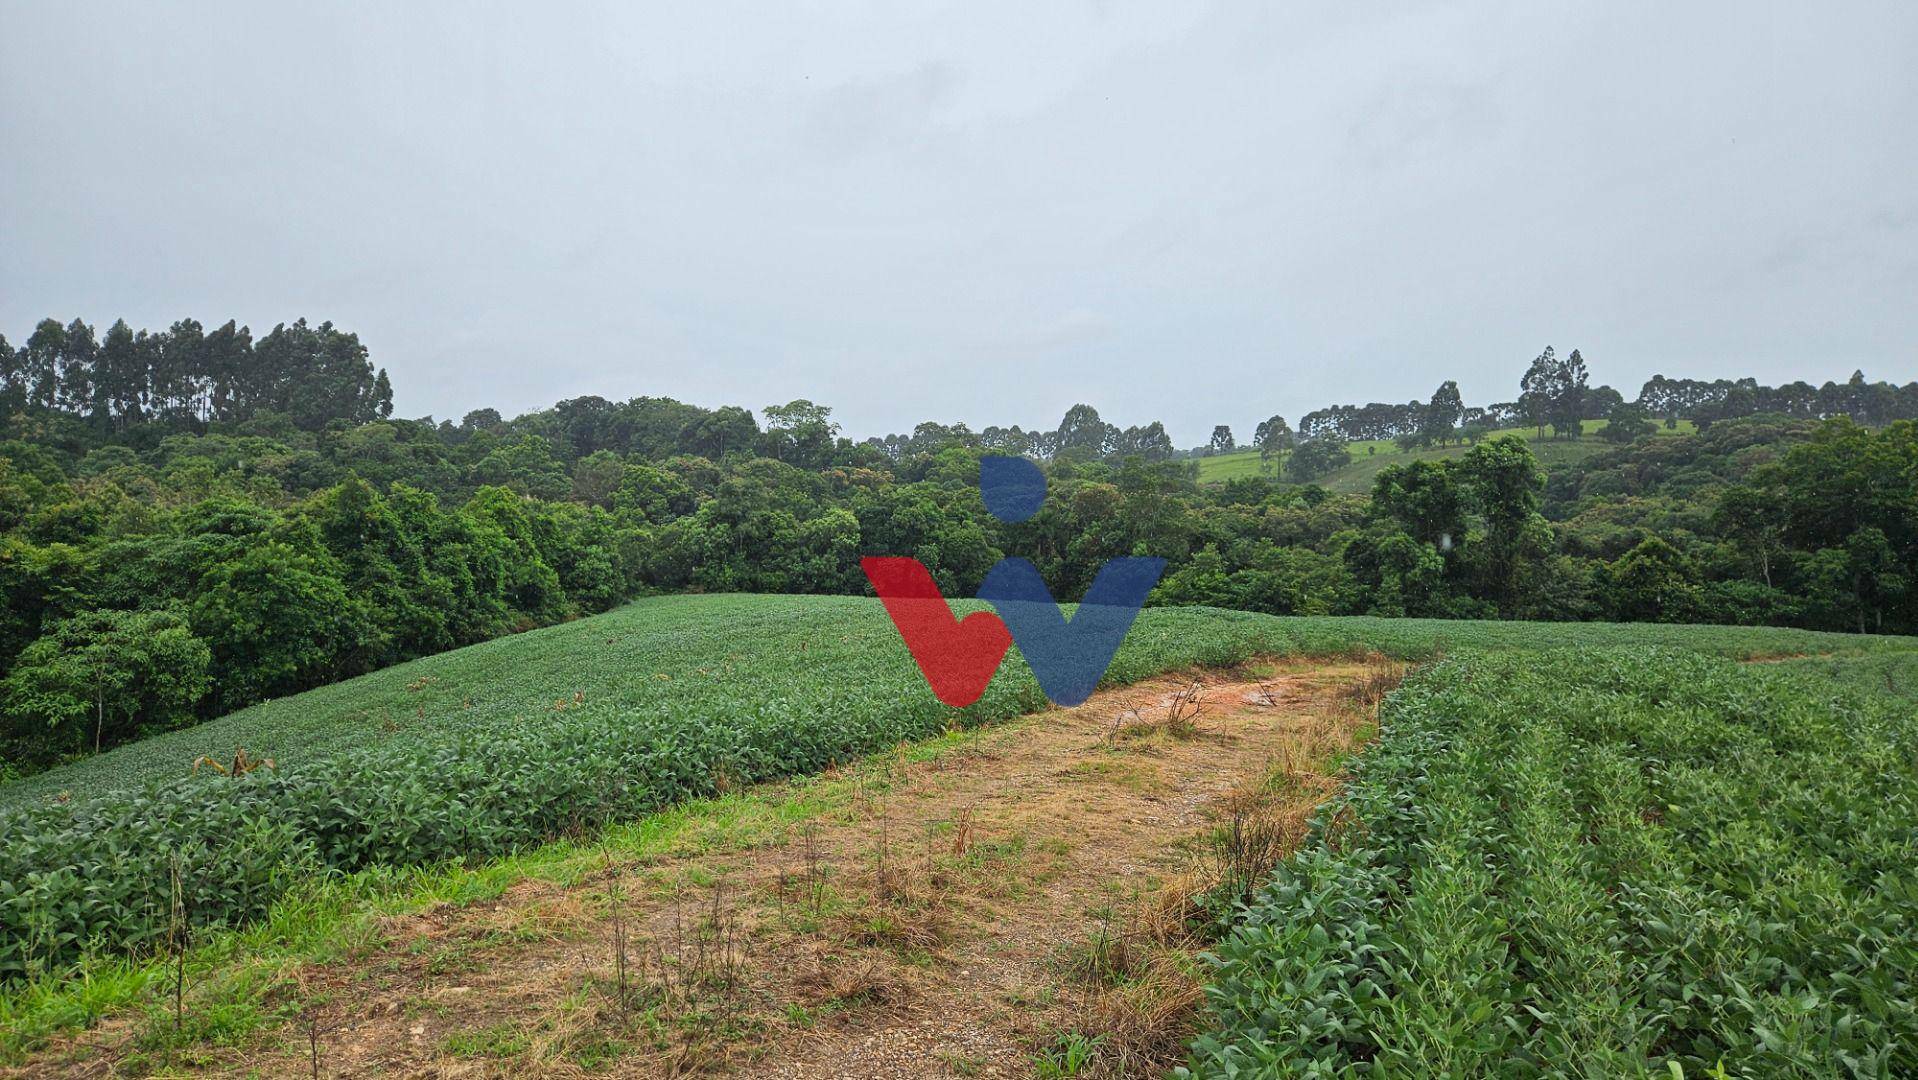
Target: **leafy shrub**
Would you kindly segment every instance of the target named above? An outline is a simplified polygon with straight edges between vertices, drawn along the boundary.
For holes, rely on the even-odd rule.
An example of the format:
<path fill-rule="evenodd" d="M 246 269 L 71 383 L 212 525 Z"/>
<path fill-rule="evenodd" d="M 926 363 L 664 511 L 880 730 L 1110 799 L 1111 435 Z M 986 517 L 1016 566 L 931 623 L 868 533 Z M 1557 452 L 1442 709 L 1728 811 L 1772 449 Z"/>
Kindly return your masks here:
<path fill-rule="evenodd" d="M 167 610 L 89 612 L 61 621 L 27 648 L 0 686 L 0 697 L 16 723 L 38 729 L 34 734 L 69 751 L 91 745 L 96 752 L 108 738 L 109 725 L 118 737 L 132 730 L 161 731 L 190 719 L 192 705 L 206 689 L 210 653 L 206 644 L 192 634 L 181 616 Z"/>

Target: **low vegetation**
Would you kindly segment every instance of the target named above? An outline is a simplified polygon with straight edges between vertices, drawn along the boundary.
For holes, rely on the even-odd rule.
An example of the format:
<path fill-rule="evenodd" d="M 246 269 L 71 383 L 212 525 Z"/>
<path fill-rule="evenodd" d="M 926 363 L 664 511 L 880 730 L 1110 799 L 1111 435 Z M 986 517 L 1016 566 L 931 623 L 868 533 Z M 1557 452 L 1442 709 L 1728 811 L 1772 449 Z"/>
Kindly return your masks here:
<path fill-rule="evenodd" d="M 1196 1041 L 1188 1072 L 1194 1076 L 1343 1075 L 1894 1076 L 1918 1071 L 1918 953 L 1912 934 L 1918 900 L 1909 872 L 1917 823 L 1918 723 L 1906 700 L 1877 686 L 1887 672 L 1910 672 L 1910 655 L 1742 665 L 1670 649 L 1612 648 L 1457 657 L 1425 669 L 1387 702 L 1380 739 L 1357 762 L 1354 784 L 1320 814 L 1310 841 L 1243 910 L 1220 948 L 1208 998 L 1211 1030 Z"/>

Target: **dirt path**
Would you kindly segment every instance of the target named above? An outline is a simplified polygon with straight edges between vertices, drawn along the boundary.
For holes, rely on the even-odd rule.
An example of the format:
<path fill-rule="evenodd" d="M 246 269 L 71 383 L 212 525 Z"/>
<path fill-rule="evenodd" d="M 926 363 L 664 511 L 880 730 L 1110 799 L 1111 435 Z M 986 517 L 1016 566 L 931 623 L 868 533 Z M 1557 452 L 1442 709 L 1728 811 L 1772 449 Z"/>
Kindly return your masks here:
<path fill-rule="evenodd" d="M 1060 1032 L 1097 1028 L 1126 1002 L 1102 1000 L 1105 983 L 1134 973 L 1096 969 L 1126 963 L 1099 954 L 1115 939 L 1138 940 L 1144 917 L 1166 904 L 1182 905 L 1209 854 L 1200 841 L 1264 788 L 1273 772 L 1349 745 L 1350 729 L 1331 715 L 1326 690 L 1357 673 L 1327 668 L 1268 680 L 1215 682 L 1161 681 L 1109 694 L 1000 739 L 987 759 L 906 785 L 882 812 L 918 827 L 970 812 L 977 835 L 1022 847 L 1024 856 L 973 888 L 945 931 L 936 963 L 908 982 L 909 992 L 895 1007 L 781 1039 L 746 1071 L 764 1077 L 1024 1076 Z M 857 851 L 872 841 L 870 825 L 848 827 L 837 851 Z M 1191 1006 L 1194 983 L 1183 978 L 1152 990 Z M 1167 730 L 1173 711 L 1196 710 L 1190 733 Z M 1314 806 L 1328 786 L 1301 784 L 1302 806 Z M 1175 1049 L 1188 1032 L 1168 1031 Z"/>
<path fill-rule="evenodd" d="M 568 884 L 527 879 L 493 902 L 440 908 L 391 921 L 380 945 L 338 963 L 300 972 L 296 1019 L 261 1044 L 199 1058 L 204 1071 L 308 1076 L 315 1055 L 325 1076 L 672 1075 L 727 1073 L 756 1077 L 1031 1076 L 1040 1057 L 1090 1056 L 1084 1075 L 1150 1075 L 1179 1060 L 1198 1005 L 1194 894 L 1236 874 L 1256 879 L 1299 838 L 1309 811 L 1337 785 L 1327 774 L 1372 716 L 1381 668 L 1349 663 L 1158 679 L 987 731 L 925 761 L 901 754 L 842 774 L 844 799 L 808 805 L 801 785 L 770 799 L 778 830 L 729 830 L 723 821 L 689 853 L 638 861 L 612 851 L 601 869 Z"/>

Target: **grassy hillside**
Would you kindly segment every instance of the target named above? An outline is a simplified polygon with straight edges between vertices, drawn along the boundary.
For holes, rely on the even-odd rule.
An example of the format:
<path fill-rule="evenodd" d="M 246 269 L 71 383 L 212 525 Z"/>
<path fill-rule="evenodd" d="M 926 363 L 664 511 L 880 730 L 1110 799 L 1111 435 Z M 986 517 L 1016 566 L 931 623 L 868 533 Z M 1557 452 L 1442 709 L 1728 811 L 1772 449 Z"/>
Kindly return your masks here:
<path fill-rule="evenodd" d="M 692 712 L 724 721 L 770 707 L 799 712 L 846 700 L 893 702 L 931 700 L 896 633 L 874 598 L 731 595 L 673 595 L 647 599 L 605 614 L 439 654 L 236 712 L 192 728 L 158 736 L 0 788 L 0 810 L 46 802 L 67 794 L 88 796 L 186 776 L 203 755 L 230 763 L 238 750 L 295 769 L 341 752 L 450 741 L 498 726 L 535 723 L 564 701 L 569 718 L 637 712 Z M 1768 628 L 1456 621 L 1411 619 L 1274 617 L 1212 609 L 1148 609 L 1134 629 L 1110 677 L 1121 681 L 1173 664 L 1267 652 L 1338 652 L 1360 646 L 1407 658 L 1463 648 L 1543 648 L 1574 644 L 1669 644 L 1729 655 L 1848 652 L 1897 640 Z M 977 712 L 1006 716 L 1042 702 L 1015 649 Z"/>
<path fill-rule="evenodd" d="M 1424 459 L 1433 460 L 1461 456 L 1470 449 L 1465 445 L 1421 450 L 1405 451 L 1389 440 L 1368 440 L 1347 444 L 1354 461 L 1317 482 L 1322 486 L 1338 493 L 1363 493 L 1370 490 L 1374 476 L 1388 465 Z M 1613 447 L 1596 436 L 1607 424 L 1603 419 L 1586 423 L 1586 435 L 1576 440 L 1554 440 L 1548 434 L 1540 439 L 1533 428 L 1502 429 L 1490 435 L 1519 435 L 1527 440 L 1542 466 L 1548 473 L 1553 467 L 1580 461 Z M 1256 450 L 1242 450 L 1229 454 L 1199 459 L 1200 483 L 1215 483 L 1237 478 L 1261 475 L 1259 454 Z M 1681 421 L 1676 429 L 1667 430 L 1661 422 L 1656 431 L 1661 436 L 1692 433 L 1695 429 L 1691 421 Z"/>
<path fill-rule="evenodd" d="M 608 613 L 431 656 L 250 708 L 192 728 L 161 735 L 0 788 L 0 808 L 46 802 L 67 793 L 88 796 L 186 776 L 203 754 L 229 762 L 242 747 L 250 759 L 273 758 L 282 773 L 345 754 L 446 745 L 496 730 L 533 727 L 559 717 L 575 723 L 637 715 L 672 715 L 732 724 L 759 714 L 798 716 L 843 708 L 943 715 L 950 711 L 932 699 L 878 600 L 853 596 L 672 595 L 645 599 Z M 1115 677 L 1218 656 L 1243 655 L 1272 641 L 1270 621 L 1242 613 L 1197 610 L 1147 612 L 1115 666 Z M 1035 682 L 1014 653 L 984 699 L 967 711 L 984 717 L 1010 715 L 1042 704 Z"/>

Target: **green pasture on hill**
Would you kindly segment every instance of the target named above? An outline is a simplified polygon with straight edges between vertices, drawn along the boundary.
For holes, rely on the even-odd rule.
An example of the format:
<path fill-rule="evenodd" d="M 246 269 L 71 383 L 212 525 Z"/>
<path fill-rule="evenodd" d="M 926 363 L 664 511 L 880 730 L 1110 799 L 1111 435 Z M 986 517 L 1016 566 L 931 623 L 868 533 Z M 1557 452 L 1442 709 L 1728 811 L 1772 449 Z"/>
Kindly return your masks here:
<path fill-rule="evenodd" d="M 569 717 L 648 711 L 694 713 L 720 720 L 769 707 L 801 711 L 839 701 L 935 704 L 876 598 L 723 594 L 647 598 L 604 614 L 442 653 L 248 708 L 197 726 L 156 736 L 0 788 L 0 810 L 67 797 L 85 797 L 188 775 L 202 756 L 230 763 L 237 751 L 295 768 L 340 752 L 429 743 L 500 725 L 535 724 L 563 701 Z M 1109 677 L 1116 680 L 1180 664 L 1235 658 L 1256 651 L 1334 653 L 1365 647 L 1408 659 L 1467 648 L 1543 648 L 1574 644 L 1668 644 L 1733 656 L 1859 651 L 1902 640 L 1773 628 L 1326 617 L 1278 617 L 1208 608 L 1146 610 Z M 985 700 L 973 710 L 1006 716 L 1040 700 L 1015 648 Z"/>
<path fill-rule="evenodd" d="M 1364 440 L 1346 444 L 1353 458 L 1352 463 L 1314 482 L 1336 493 L 1362 493 L 1370 491 L 1374 477 L 1386 466 L 1420 460 L 1437 460 L 1462 456 L 1471 449 L 1467 444 L 1407 451 L 1399 448 L 1392 440 Z M 1597 436 L 1608 423 L 1602 420 L 1586 421 L 1586 433 L 1578 439 L 1553 439 L 1548 432 L 1541 438 L 1534 428 L 1501 429 L 1486 436 L 1517 435 L 1525 439 L 1544 470 L 1574 463 L 1615 447 Z M 1248 449 L 1198 460 L 1200 483 L 1211 483 L 1263 475 L 1259 451 Z M 1690 421 L 1681 421 L 1675 429 L 1667 429 L 1660 421 L 1655 434 L 1662 436 L 1693 433 L 1696 426 Z"/>

